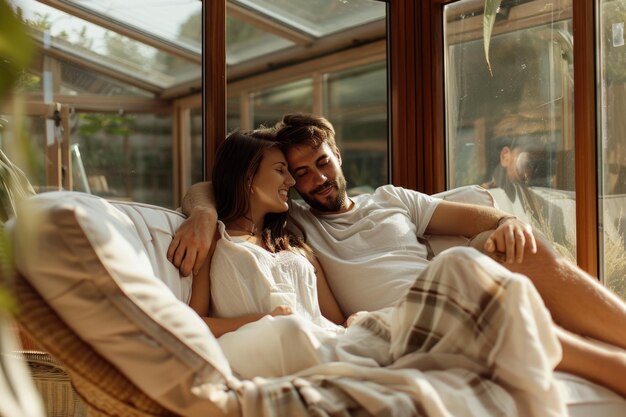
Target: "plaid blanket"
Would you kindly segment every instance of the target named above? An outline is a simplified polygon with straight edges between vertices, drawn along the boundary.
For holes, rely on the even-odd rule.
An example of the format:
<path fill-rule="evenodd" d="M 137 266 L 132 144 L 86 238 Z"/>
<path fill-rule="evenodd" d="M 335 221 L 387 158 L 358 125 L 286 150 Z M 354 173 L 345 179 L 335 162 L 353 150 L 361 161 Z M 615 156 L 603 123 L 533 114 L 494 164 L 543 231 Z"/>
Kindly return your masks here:
<path fill-rule="evenodd" d="M 244 416 L 403 416 L 458 417 L 513 416 L 534 417 L 567 416 L 566 407 L 557 390 L 552 371 L 560 359 L 561 351 L 553 329 L 551 318 L 535 289 L 527 278 L 510 272 L 492 260 L 469 248 L 453 248 L 440 255 L 418 278 L 402 302 L 393 308 L 366 314 L 351 326 L 335 347 L 338 361 L 316 365 L 293 376 L 232 382 L 240 397 Z"/>

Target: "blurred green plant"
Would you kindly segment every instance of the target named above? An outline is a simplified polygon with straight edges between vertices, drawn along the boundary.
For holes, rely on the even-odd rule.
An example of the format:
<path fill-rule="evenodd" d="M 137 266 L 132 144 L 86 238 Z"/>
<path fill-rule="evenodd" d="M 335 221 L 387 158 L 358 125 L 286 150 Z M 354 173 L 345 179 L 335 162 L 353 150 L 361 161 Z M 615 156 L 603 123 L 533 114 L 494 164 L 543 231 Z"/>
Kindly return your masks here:
<path fill-rule="evenodd" d="M 16 304 L 8 289 L 7 280 L 14 275 L 12 256 L 12 249 L 5 232 L 4 223 L 0 227 L 0 312 L 5 311 L 11 313 L 16 313 Z"/>
<path fill-rule="evenodd" d="M 5 0 L 0 0 L 0 109 L 7 107 L 6 101 L 13 88 L 23 75 L 25 69 L 28 65 L 33 54 L 34 48 L 19 17 Z M 7 170 L 3 164 L 0 173 L 0 179 L 2 183 L 2 213 L 0 227 L 0 311 L 14 312 L 16 307 L 9 290 L 11 281 L 14 273 L 12 258 L 12 250 L 4 229 L 4 222 L 9 213 L 14 207 L 14 199 L 20 197 L 21 193 L 15 191 L 15 187 L 23 185 L 14 183 L 15 178 L 11 174 L 10 165 Z"/>
<path fill-rule="evenodd" d="M 25 31 L 24 26 L 14 13 L 12 9 L 5 0 L 0 0 L 0 103 L 5 98 L 21 75 L 23 70 L 29 64 L 33 50 L 33 46 Z"/>

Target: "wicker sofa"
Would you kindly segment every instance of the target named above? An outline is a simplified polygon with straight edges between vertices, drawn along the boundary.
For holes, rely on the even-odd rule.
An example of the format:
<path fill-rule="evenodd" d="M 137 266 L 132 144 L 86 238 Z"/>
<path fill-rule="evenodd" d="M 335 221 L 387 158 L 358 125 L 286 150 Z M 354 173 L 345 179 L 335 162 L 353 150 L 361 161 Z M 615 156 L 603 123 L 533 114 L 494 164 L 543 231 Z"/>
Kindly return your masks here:
<path fill-rule="evenodd" d="M 25 331 L 50 355 L 46 363 L 62 364 L 58 371 L 65 371 L 81 402 L 70 398 L 60 405 L 55 399 L 66 394 L 50 394 L 55 390 L 68 390 L 67 379 L 59 378 L 42 391 L 51 415 L 128 416 L 200 416 L 241 415 L 248 391 L 267 389 L 268 395 L 251 396 L 268 402 L 255 404 L 273 415 L 308 415 L 297 380 L 237 381 L 205 325 L 185 327 L 199 319 L 183 305 L 189 295 L 190 277 L 181 277 L 163 255 L 172 235 L 184 217 L 173 211 L 137 203 L 108 202 L 90 195 L 60 192 L 44 194 L 31 198 L 26 211 L 10 224 L 16 246 L 17 275 L 15 292 L 21 308 L 17 319 Z M 626 409 L 626 401 L 602 388 L 578 379 L 566 376 L 571 416 L 580 416 L 601 413 L 606 416 L 621 416 Z M 478 187 L 466 187 L 443 194 L 442 198 L 482 204 L 495 204 L 490 194 Z M 454 236 L 428 239 L 433 256 L 449 246 L 468 243 L 467 239 Z M 43 356 L 26 357 L 33 368 L 40 366 Z M 298 409 L 279 409 L 285 404 L 299 404 Z M 162 299 L 170 299 L 172 303 L 162 305 Z M 172 314 L 160 314 L 170 310 L 176 304 Z M 355 416 L 364 410 L 354 409 Z"/>
<path fill-rule="evenodd" d="M 20 272 L 16 278 L 15 294 L 21 307 L 17 319 L 25 333 L 36 342 L 34 346 L 40 348 L 15 353 L 28 362 L 50 416 L 80 416 L 86 414 L 100 416 L 164 416 L 180 414 L 145 394 L 147 390 L 128 378 L 128 372 L 105 357 L 68 322 L 68 317 L 60 317 L 57 307 L 50 305 L 48 283 L 63 279 L 63 268 L 68 275 L 73 275 L 77 264 L 60 266 L 54 263 L 72 248 L 59 243 L 70 239 L 62 236 L 64 231 L 81 229 L 76 224 L 60 219 L 65 211 L 68 219 L 77 216 L 74 210 L 85 201 L 99 205 L 94 211 L 84 214 L 88 221 L 98 219 L 92 223 L 106 222 L 104 211 L 111 209 L 125 213 L 135 223 L 132 227 L 145 235 L 141 240 L 152 258 L 152 268 L 158 276 L 170 275 L 169 285 L 182 301 L 189 295 L 190 278 L 186 289 L 180 286 L 177 281 L 185 282 L 166 260 L 159 261 L 157 251 L 163 254 L 171 236 L 178 224 L 184 220 L 183 216 L 173 211 L 138 203 L 107 202 L 95 196 L 61 192 L 57 193 L 45 193 L 32 198 L 43 204 L 30 204 L 31 208 L 49 205 L 40 213 L 27 213 L 25 217 L 36 218 L 42 213 L 49 216 L 36 225 L 29 219 L 21 219 L 24 213 L 10 223 L 10 230 L 17 228 L 20 235 L 24 235 L 24 230 L 34 230 L 36 242 L 47 242 L 47 246 L 38 249 L 32 246 L 32 242 L 16 242 L 16 256 Z M 454 244 L 466 244 L 468 240 L 460 237 L 432 240 L 433 254 Z M 465 200 L 476 191 L 471 186 L 465 190 L 457 190 L 452 194 Z M 478 193 L 487 205 L 492 203 L 491 197 L 486 193 Z M 90 247 L 90 242 L 80 240 L 75 246 Z M 56 229 L 44 232 L 54 222 L 60 223 Z M 224 414 L 237 413 L 236 408 L 224 410 Z M 37 265 L 31 271 L 24 263 Z M 47 261 L 46 254 L 56 252 Z M 32 282 L 38 283 L 39 289 Z"/>
<path fill-rule="evenodd" d="M 30 337 L 36 340 L 43 350 L 21 352 L 22 357 L 31 369 L 35 383 L 43 398 L 48 416 L 122 416 L 135 417 L 158 416 L 171 416 L 175 415 L 148 397 L 90 346 L 78 337 L 27 281 L 23 276 L 18 274 L 15 287 L 15 294 L 21 307 L 17 320 Z M 50 379 L 49 375 L 52 368 L 56 369 L 57 377 Z"/>

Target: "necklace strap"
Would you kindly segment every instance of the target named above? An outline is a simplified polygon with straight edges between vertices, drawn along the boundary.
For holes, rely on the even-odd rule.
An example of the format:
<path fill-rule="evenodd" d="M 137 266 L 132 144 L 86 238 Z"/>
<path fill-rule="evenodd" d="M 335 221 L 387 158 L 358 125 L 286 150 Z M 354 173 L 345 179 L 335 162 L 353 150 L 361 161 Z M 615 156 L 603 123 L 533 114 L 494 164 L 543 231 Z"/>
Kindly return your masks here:
<path fill-rule="evenodd" d="M 243 231 L 250 235 L 251 236 L 256 236 L 257 234 L 257 228 L 255 223 L 252 223 L 252 227 L 251 228 L 247 228 L 243 226 L 236 221 L 234 221 L 231 223 L 238 227 L 235 229 L 229 228 L 232 230 L 236 230 Z"/>

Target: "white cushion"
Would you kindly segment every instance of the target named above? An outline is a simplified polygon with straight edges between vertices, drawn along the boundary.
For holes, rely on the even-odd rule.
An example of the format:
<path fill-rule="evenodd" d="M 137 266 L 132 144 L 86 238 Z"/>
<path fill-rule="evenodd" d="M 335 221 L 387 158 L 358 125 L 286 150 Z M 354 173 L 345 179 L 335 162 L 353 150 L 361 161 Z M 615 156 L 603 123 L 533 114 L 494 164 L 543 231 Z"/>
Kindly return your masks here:
<path fill-rule="evenodd" d="M 434 197 L 449 201 L 479 205 L 493 207 L 498 207 L 494 198 L 486 189 L 477 185 L 469 185 L 456 188 L 432 195 Z"/>
<path fill-rule="evenodd" d="M 13 229 L 16 266 L 47 302 L 75 332 L 149 396 L 165 407 L 178 414 L 188 416 L 218 415 L 231 412 L 236 407 L 233 393 L 226 388 L 233 379 L 231 370 L 218 344 L 206 325 L 185 303 L 181 302 L 159 277 L 159 273 L 169 274 L 168 282 L 183 300 L 189 294 L 177 273 L 175 280 L 165 258 L 167 243 L 184 218 L 176 212 L 146 205 L 116 203 L 117 207 L 101 198 L 86 194 L 70 192 L 52 192 L 38 195 L 23 202 Z M 161 260 L 152 263 L 151 258 Z"/>
<path fill-rule="evenodd" d="M 559 388 L 564 399 L 567 404 L 570 417 L 586 417 L 590 416 L 613 417 L 622 417 L 626 416 L 626 399 L 606 388 L 584 379 L 577 376 L 562 372 L 555 372 L 555 376 L 557 380 Z"/>
<path fill-rule="evenodd" d="M 191 295 L 192 276 L 182 277 L 177 269 L 165 256 L 168 247 L 176 230 L 185 219 L 183 214 L 160 207 L 134 202 L 107 201 L 126 215 L 133 224 L 151 265 L 155 276 L 165 283 L 178 299 L 188 305 Z"/>

